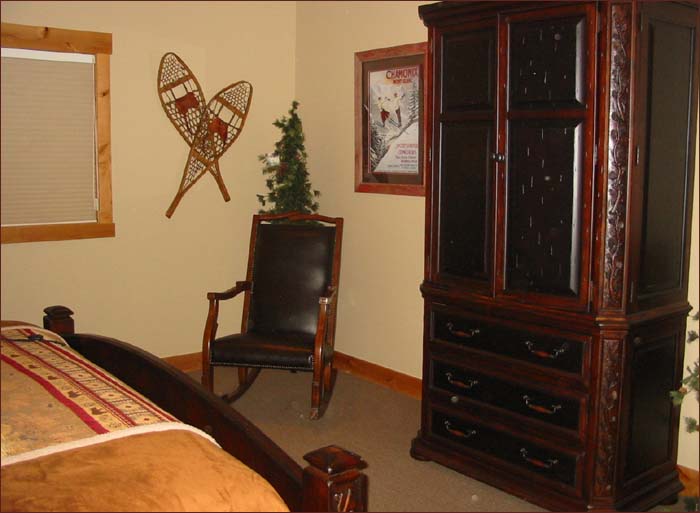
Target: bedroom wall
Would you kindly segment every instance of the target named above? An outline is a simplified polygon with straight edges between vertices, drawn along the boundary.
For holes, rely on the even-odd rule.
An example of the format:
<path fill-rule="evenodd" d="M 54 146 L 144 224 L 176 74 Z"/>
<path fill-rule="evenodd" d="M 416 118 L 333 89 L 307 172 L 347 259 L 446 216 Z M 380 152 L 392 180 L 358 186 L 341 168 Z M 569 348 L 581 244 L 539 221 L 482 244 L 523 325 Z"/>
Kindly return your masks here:
<path fill-rule="evenodd" d="M 296 93 L 306 133 L 310 168 L 314 174 L 314 185 L 321 191 L 320 208 L 327 213 L 345 217 L 343 253 L 336 344 L 339 351 L 417 377 L 421 375 L 422 355 L 422 299 L 418 288 L 423 278 L 424 198 L 418 197 L 354 192 L 354 52 L 427 41 L 427 30 L 419 18 L 417 8 L 421 2 L 307 2 L 298 2 L 297 19 L 297 40 Z"/>
<path fill-rule="evenodd" d="M 700 196 L 700 121 L 697 128 L 698 140 L 696 144 L 696 153 L 693 212 L 691 242 L 691 260 L 689 275 L 689 294 L 688 299 L 693 309 L 691 314 L 696 314 L 700 308 L 700 235 L 699 230 L 700 208 L 699 204 Z M 685 466 L 696 470 L 700 469 L 700 454 L 698 450 L 698 434 L 690 434 L 685 431 L 683 419 L 681 425 L 681 434 L 679 442 L 679 454 L 678 463 Z M 690 417 L 700 420 L 700 403 L 689 395 L 684 401 L 681 410 L 681 418 Z M 685 358 L 684 369 L 692 367 L 693 363 L 698 361 L 700 350 L 700 340 L 685 346 Z M 700 332 L 698 321 L 693 321 L 689 319 L 687 328 Z"/>
<path fill-rule="evenodd" d="M 271 151 L 280 134 L 273 121 L 287 112 L 294 97 L 296 5 L 291 2 L 26 2 L 2 2 L 1 15 L 4 22 L 106 32 L 113 34 L 113 54 L 111 60 L 113 196 L 116 238 L 54 242 L 1 245 L 2 271 L 1 303 L 3 319 L 20 319 L 40 324 L 43 306 L 63 303 L 75 311 L 77 329 L 107 334 L 132 342 L 162 357 L 199 351 L 207 309 L 206 292 L 228 288 L 237 279 L 244 279 L 252 214 L 258 210 L 256 194 L 266 192 L 257 155 Z M 177 190 L 189 149 L 163 113 L 156 91 L 157 70 L 163 53 L 175 51 L 197 76 L 207 99 L 232 81 L 249 80 L 254 88 L 251 109 L 242 134 L 220 161 L 220 168 L 232 200 L 225 204 L 213 179 L 206 175 L 187 193 L 170 220 L 164 214 Z M 222 330 L 239 328 L 242 301 L 232 301 L 225 307 Z"/>

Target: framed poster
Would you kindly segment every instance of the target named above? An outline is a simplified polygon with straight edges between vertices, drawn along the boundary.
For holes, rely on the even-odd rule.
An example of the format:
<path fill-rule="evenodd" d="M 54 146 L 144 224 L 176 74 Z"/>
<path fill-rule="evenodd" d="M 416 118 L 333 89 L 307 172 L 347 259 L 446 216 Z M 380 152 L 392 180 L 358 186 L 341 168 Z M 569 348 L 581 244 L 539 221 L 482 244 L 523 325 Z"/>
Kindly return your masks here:
<path fill-rule="evenodd" d="M 425 196 L 424 108 L 425 96 L 424 80 L 426 65 L 426 43 L 417 43 L 355 53 L 355 192 L 366 192 L 421 196 Z"/>

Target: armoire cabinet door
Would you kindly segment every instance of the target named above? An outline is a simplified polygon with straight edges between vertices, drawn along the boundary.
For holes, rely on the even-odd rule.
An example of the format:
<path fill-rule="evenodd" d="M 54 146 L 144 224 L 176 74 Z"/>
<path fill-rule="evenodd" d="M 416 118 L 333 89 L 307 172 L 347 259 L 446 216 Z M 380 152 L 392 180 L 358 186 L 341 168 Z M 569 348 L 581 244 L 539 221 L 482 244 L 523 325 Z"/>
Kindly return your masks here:
<path fill-rule="evenodd" d="M 590 186 L 593 163 L 593 96 L 595 45 L 595 10 L 590 6 L 578 6 L 547 9 L 506 18 L 502 31 L 507 39 L 507 70 L 508 92 L 502 114 L 507 136 L 505 147 L 505 181 L 502 192 L 505 223 L 503 265 L 504 271 L 503 294 L 524 297 L 536 294 L 540 303 L 583 308 L 587 303 L 587 267 L 589 260 L 591 191 Z"/>
<path fill-rule="evenodd" d="M 693 178 L 696 120 L 691 114 L 696 108 L 698 86 L 697 37 L 694 17 L 697 11 L 685 6 L 672 4 L 641 3 L 641 25 L 639 44 L 640 65 L 638 77 L 636 143 L 633 163 L 635 180 L 632 192 L 633 218 L 631 239 L 633 262 L 631 300 L 634 307 L 642 309 L 685 300 L 687 293 L 687 281 Z"/>
<path fill-rule="evenodd" d="M 434 118 L 435 148 L 434 163 L 433 202 L 438 230 L 433 251 L 438 257 L 433 270 L 439 279 L 470 281 L 477 288 L 491 290 L 493 262 L 493 163 L 491 156 L 495 148 L 497 33 L 495 19 L 440 34 L 438 41 L 441 58 L 436 64 Z"/>

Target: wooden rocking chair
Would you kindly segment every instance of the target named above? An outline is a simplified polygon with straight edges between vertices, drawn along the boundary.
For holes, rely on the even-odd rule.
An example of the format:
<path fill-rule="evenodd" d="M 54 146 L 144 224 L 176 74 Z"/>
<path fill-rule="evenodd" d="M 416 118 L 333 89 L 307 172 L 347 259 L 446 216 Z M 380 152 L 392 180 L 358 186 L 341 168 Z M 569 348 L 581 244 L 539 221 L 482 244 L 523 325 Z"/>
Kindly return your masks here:
<path fill-rule="evenodd" d="M 255 215 L 253 219 L 246 281 L 238 281 L 234 287 L 224 292 L 208 292 L 209 310 L 203 337 L 202 385 L 213 391 L 213 369 L 217 366 L 238 367 L 239 388 L 222 397 L 232 403 L 248 389 L 263 368 L 313 372 L 310 419 L 318 419 L 323 415 L 333 390 L 336 372 L 333 366 L 333 358 L 339 276 L 340 268 L 343 219 L 311 214 L 288 213 L 275 215 Z M 216 338 L 218 323 L 219 301 L 230 299 L 243 292 L 244 296 L 241 333 Z"/>

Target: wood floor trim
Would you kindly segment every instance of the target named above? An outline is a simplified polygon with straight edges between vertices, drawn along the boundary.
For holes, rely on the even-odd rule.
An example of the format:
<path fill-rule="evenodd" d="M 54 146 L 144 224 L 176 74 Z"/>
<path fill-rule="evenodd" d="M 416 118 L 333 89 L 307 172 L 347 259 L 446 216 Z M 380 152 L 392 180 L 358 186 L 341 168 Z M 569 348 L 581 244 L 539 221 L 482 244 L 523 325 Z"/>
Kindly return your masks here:
<path fill-rule="evenodd" d="M 192 353 L 162 358 L 168 363 L 178 369 L 186 373 L 188 373 L 201 370 L 201 352 L 195 352 L 197 353 Z"/>
<path fill-rule="evenodd" d="M 334 364 L 337 369 L 357 376 L 420 400 L 422 393 L 422 380 L 367 361 L 356 358 L 337 351 L 334 354 Z"/>
<path fill-rule="evenodd" d="M 422 380 L 367 361 L 356 358 L 336 351 L 334 355 L 334 363 L 336 368 L 342 372 L 346 372 L 405 394 L 417 399 L 421 399 Z M 162 358 L 167 362 L 182 371 L 188 373 L 201 370 L 201 352 L 192 353 Z"/>
<path fill-rule="evenodd" d="M 681 482 L 684 486 L 684 490 L 679 494 L 683 496 L 691 496 L 698 497 L 700 493 L 699 489 L 700 485 L 700 471 L 679 465 L 677 466 Z"/>

